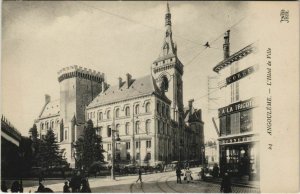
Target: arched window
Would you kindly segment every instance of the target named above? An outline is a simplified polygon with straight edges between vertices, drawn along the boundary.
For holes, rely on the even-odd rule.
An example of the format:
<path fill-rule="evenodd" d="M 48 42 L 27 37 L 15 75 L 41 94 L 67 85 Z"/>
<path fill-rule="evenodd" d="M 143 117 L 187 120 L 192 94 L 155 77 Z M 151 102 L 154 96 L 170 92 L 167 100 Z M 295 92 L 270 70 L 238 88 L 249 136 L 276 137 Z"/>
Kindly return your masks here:
<path fill-rule="evenodd" d="M 51 129 L 54 129 L 54 121 L 51 121 Z"/>
<path fill-rule="evenodd" d="M 147 120 L 146 123 L 146 133 L 149 134 L 151 129 L 150 126 L 151 128 L 151 120 Z"/>
<path fill-rule="evenodd" d="M 125 114 L 126 116 L 130 116 L 130 108 L 127 106 L 125 109 Z"/>
<path fill-rule="evenodd" d="M 138 121 L 136 121 L 135 132 L 137 134 L 139 134 L 140 128 L 140 122 Z"/>
<path fill-rule="evenodd" d="M 103 120 L 103 113 L 101 112 L 99 112 L 99 118 L 98 118 L 100 121 Z"/>
<path fill-rule="evenodd" d="M 161 83 L 160 87 L 161 91 L 168 91 L 169 84 L 168 81 L 167 77 L 164 75 L 161 79 Z"/>
<path fill-rule="evenodd" d="M 41 123 L 41 127 L 40 127 L 42 131 L 44 128 L 44 123 Z"/>
<path fill-rule="evenodd" d="M 93 117 L 91 118 L 95 118 L 95 112 L 93 112 Z"/>
<path fill-rule="evenodd" d="M 110 114 L 110 110 L 108 110 L 106 114 L 107 114 L 107 119 L 110 119 L 111 118 Z"/>
<path fill-rule="evenodd" d="M 50 123 L 46 122 L 46 129 L 49 129 L 49 124 Z"/>
<path fill-rule="evenodd" d="M 165 115 L 165 106 L 163 102 L 162 105 L 162 114 Z"/>
<path fill-rule="evenodd" d="M 119 108 L 117 108 L 115 112 L 116 118 L 119 118 Z"/>
<path fill-rule="evenodd" d="M 107 137 L 111 137 L 111 126 L 107 126 Z"/>
<path fill-rule="evenodd" d="M 119 132 L 120 126 L 120 124 L 117 124 L 116 127 L 116 131 Z"/>
<path fill-rule="evenodd" d="M 136 105 L 135 108 L 135 114 L 139 114 L 139 105 Z"/>
<path fill-rule="evenodd" d="M 166 133 L 165 132 L 165 124 L 166 123 L 162 122 L 162 134 Z"/>
<path fill-rule="evenodd" d="M 150 112 L 150 102 L 147 102 L 145 108 L 145 112 L 148 113 Z"/>
<path fill-rule="evenodd" d="M 128 135 L 129 135 L 130 125 L 131 124 L 127 122 L 125 126 L 125 134 Z"/>

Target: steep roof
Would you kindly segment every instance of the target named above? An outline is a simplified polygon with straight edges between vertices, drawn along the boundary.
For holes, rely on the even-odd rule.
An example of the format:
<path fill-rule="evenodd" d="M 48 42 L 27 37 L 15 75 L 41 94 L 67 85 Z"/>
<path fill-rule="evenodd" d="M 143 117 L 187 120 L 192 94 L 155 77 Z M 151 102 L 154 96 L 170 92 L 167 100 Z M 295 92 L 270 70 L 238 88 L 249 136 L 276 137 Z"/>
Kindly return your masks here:
<path fill-rule="evenodd" d="M 102 92 L 89 104 L 87 108 L 91 108 L 94 107 L 111 103 L 118 102 L 124 100 L 131 99 L 147 95 L 155 94 L 157 95 L 164 100 L 168 102 L 170 102 L 170 101 L 160 90 L 156 84 L 155 80 L 154 79 L 151 75 L 149 75 L 133 80 L 128 89 L 126 81 L 124 82 L 122 86 L 117 85 L 109 87 L 106 91 Z"/>
<path fill-rule="evenodd" d="M 60 112 L 60 100 L 59 99 L 51 101 L 45 105 L 39 117 L 40 118 L 50 117 L 54 116 L 58 116 Z"/>
<path fill-rule="evenodd" d="M 202 120 L 201 109 L 198 110 L 193 108 L 192 114 L 191 115 L 189 109 L 185 107 L 184 110 L 184 118 L 185 122 L 203 122 Z"/>

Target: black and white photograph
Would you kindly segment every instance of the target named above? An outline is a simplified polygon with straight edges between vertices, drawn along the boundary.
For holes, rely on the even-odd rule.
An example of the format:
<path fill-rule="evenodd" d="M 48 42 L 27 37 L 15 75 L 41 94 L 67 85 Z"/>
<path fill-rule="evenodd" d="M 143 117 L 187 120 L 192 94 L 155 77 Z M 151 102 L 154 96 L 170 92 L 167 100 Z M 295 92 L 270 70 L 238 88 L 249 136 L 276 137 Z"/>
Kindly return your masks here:
<path fill-rule="evenodd" d="M 1 156 L 1 191 L 27 193 L 240 193 L 299 193 L 299 1 L 3 1 L 1 7 Z"/>

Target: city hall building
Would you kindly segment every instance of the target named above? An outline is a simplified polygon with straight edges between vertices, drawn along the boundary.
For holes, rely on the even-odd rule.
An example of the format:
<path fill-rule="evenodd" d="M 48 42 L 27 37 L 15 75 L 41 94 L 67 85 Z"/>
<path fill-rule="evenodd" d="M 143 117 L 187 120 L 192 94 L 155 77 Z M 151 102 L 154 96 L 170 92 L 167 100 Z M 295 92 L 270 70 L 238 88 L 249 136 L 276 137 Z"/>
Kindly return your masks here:
<path fill-rule="evenodd" d="M 259 66 L 257 51 L 257 46 L 254 44 L 250 44 L 237 52 L 230 55 L 230 45 L 229 41 L 230 35 L 230 31 L 226 31 L 224 38 L 225 42 L 223 46 L 224 52 L 224 60 L 217 64 L 213 69 L 219 76 L 219 81 L 218 85 L 220 94 L 223 98 L 219 101 L 220 105 L 218 110 L 219 130 L 219 139 L 220 167 L 221 173 L 228 172 L 234 175 L 254 177 L 258 177 L 259 173 L 259 136 L 258 119 L 259 115 L 258 108 L 258 104 L 259 94 L 257 86 Z"/>
<path fill-rule="evenodd" d="M 165 16 L 165 30 L 163 43 L 159 57 L 152 63 L 151 70 L 148 75 L 136 78 L 127 73 L 124 77 L 119 78 L 116 85 L 108 84 L 103 73 L 77 66 L 72 66 L 64 68 L 58 72 L 58 80 L 60 84 L 60 99 L 52 101 L 47 94 L 45 98 L 45 103 L 40 114 L 35 121 L 42 139 L 48 129 L 53 129 L 69 163 L 74 167 L 75 159 L 74 142 L 83 134 L 84 123 L 88 120 L 92 120 L 96 133 L 102 137 L 105 160 L 109 162 L 113 159 L 112 150 L 115 147 L 115 159 L 121 163 L 136 163 L 142 165 L 154 165 L 160 161 L 173 161 L 196 160 L 200 161 L 204 153 L 201 151 L 204 145 L 204 139 L 202 115 L 201 109 L 193 108 L 193 100 L 189 100 L 187 108 L 183 103 L 183 80 L 184 66 L 179 59 L 177 53 L 177 47 L 173 39 L 170 8 L 168 4 Z M 112 146 L 114 134 L 121 139 Z"/>

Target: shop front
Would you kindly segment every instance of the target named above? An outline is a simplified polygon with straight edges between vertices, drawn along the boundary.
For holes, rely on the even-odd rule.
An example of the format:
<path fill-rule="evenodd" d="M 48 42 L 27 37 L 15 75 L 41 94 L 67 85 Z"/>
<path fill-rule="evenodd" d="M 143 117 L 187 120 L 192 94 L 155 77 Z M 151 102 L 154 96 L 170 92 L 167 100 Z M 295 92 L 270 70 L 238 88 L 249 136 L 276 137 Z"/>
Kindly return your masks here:
<path fill-rule="evenodd" d="M 233 176 L 240 176 L 238 177 L 248 176 L 249 180 L 259 179 L 259 156 L 258 152 L 259 148 L 258 137 L 257 135 L 252 134 L 250 135 L 242 135 L 231 137 L 221 138 L 219 139 L 220 151 L 220 169 L 221 175 L 227 172 Z"/>

